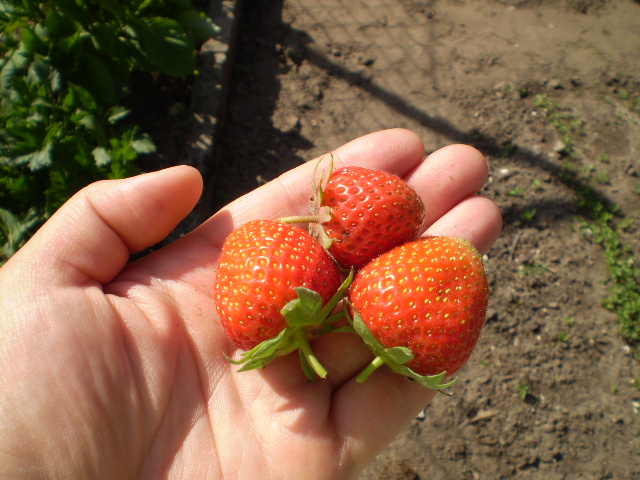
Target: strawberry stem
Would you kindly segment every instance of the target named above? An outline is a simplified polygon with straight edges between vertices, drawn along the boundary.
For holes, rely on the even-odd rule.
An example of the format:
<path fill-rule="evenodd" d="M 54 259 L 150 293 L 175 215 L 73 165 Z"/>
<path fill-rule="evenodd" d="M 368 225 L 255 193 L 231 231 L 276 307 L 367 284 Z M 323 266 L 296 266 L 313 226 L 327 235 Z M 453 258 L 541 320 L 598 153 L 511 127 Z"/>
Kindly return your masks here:
<path fill-rule="evenodd" d="M 322 365 L 313 352 L 305 335 L 304 329 L 297 329 L 295 333 L 294 332 L 296 342 L 301 353 L 304 357 L 315 373 L 321 378 L 325 378 L 328 372 Z M 311 377 L 310 380 L 314 380 Z"/>
<path fill-rule="evenodd" d="M 376 356 L 369 365 L 362 370 L 357 377 L 356 380 L 359 383 L 363 383 L 374 371 L 385 363 L 382 357 Z"/>
<path fill-rule="evenodd" d="M 287 224 L 304 223 L 319 223 L 320 219 L 320 215 L 310 215 L 306 216 L 295 216 L 283 217 L 278 219 L 279 222 Z"/>

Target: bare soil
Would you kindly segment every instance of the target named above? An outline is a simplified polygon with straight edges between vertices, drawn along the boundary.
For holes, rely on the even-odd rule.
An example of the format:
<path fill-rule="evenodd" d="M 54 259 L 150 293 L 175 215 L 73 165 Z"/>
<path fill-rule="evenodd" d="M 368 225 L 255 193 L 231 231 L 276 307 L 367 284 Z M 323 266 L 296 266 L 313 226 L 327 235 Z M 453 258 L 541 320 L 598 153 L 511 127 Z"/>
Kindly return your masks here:
<path fill-rule="evenodd" d="M 492 173 L 482 193 L 497 202 L 504 216 L 504 233 L 485 259 L 493 292 L 488 319 L 476 353 L 460 375 L 452 397 L 439 396 L 360 476 L 360 480 L 473 479 L 640 479 L 640 365 L 636 348 L 621 337 L 616 315 L 600 304 L 612 286 L 603 250 L 581 224 L 588 214 L 576 204 L 576 196 L 587 189 L 601 202 L 620 205 L 619 217 L 635 221 L 622 231 L 622 241 L 640 258 L 640 4 L 631 0 L 352 0 L 260 0 L 244 2 L 227 112 L 219 145 L 211 211 L 295 166 L 366 133 L 392 127 L 407 127 L 421 135 L 429 152 L 451 143 L 469 143 L 486 154 Z"/>

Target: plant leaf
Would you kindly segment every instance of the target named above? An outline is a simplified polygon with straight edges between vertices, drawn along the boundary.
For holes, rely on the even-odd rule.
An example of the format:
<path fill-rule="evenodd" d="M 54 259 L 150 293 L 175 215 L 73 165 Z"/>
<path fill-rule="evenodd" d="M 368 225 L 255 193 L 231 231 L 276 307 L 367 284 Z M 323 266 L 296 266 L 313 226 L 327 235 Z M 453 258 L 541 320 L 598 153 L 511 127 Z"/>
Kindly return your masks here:
<path fill-rule="evenodd" d="M 155 143 L 151 139 L 151 138 L 147 136 L 143 136 L 143 138 L 137 139 L 132 142 L 131 146 L 136 153 L 141 154 L 148 154 L 152 153 L 156 151 L 156 147 Z"/>
<path fill-rule="evenodd" d="M 130 110 L 122 106 L 115 106 L 109 111 L 108 121 L 110 124 L 114 124 L 128 116 L 130 114 Z"/>
<path fill-rule="evenodd" d="M 95 162 L 98 167 L 104 167 L 108 165 L 113 161 L 109 154 L 107 150 L 103 147 L 97 147 L 92 151 L 93 157 L 94 155 Z"/>
<path fill-rule="evenodd" d="M 6 239 L 1 248 L 2 255 L 8 258 L 14 254 L 24 242 L 27 234 L 39 221 L 38 217 L 31 211 L 25 220 L 21 220 L 10 211 L 0 207 L 0 228 Z"/>
<path fill-rule="evenodd" d="M 198 41 L 202 41 L 220 34 L 222 30 L 205 14 L 195 9 L 190 9 L 182 12 L 178 17 L 179 23 L 185 28 L 193 33 Z"/>
<path fill-rule="evenodd" d="M 106 105 L 116 103 L 119 98 L 116 85 L 112 76 L 111 70 L 106 66 L 102 60 L 95 55 L 83 55 L 79 60 L 80 68 L 82 72 L 82 76 L 76 76 L 75 81 L 88 90 L 94 98 Z"/>
<path fill-rule="evenodd" d="M 42 48 L 43 43 L 38 37 L 35 33 L 30 27 L 25 25 L 22 30 L 22 44 L 24 45 L 27 56 L 32 57 L 36 52 Z"/>
<path fill-rule="evenodd" d="M 164 73 L 176 76 L 189 75 L 194 73 L 196 65 L 195 60 L 195 47 L 180 24 L 174 20 L 162 17 L 144 18 L 142 21 L 133 22 L 129 25 L 136 33 L 146 54 L 153 65 Z"/>
<path fill-rule="evenodd" d="M 40 150 L 16 157 L 14 160 L 16 165 L 22 165 L 26 164 L 33 172 L 46 168 L 52 165 L 53 161 L 52 155 L 53 151 L 53 143 L 48 143 Z"/>

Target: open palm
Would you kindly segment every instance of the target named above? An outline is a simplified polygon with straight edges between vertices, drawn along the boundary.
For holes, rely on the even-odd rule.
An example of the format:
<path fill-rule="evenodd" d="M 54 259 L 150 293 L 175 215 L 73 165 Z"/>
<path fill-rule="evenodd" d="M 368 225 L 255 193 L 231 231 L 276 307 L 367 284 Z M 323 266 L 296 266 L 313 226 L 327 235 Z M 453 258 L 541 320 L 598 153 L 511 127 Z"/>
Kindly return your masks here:
<path fill-rule="evenodd" d="M 329 373 L 327 379 L 308 383 L 295 354 L 279 358 L 264 369 L 241 373 L 223 357 L 237 354 L 219 324 L 211 294 L 221 244 L 233 229 L 250 220 L 303 214 L 307 212 L 313 164 L 305 164 L 230 204 L 184 238 L 129 265 L 129 255 L 161 241 L 194 206 L 203 188 L 198 172 L 188 167 L 178 167 L 130 179 L 96 183 L 73 197 L 0 271 L 0 478 L 213 478 L 250 479 L 277 478 L 334 479 L 354 477 L 430 400 L 435 393 L 382 368 L 366 382 L 358 385 L 352 378 L 370 361 L 371 355 L 354 335 L 347 333 L 328 334 L 314 341 L 313 349 Z M 471 240 L 481 252 L 487 251 L 500 232 L 500 214 L 492 202 L 476 195 L 487 178 L 487 165 L 480 152 L 462 145 L 446 147 L 424 159 L 424 147 L 418 137 L 405 130 L 386 130 L 357 139 L 332 152 L 337 167 L 349 164 L 384 170 L 403 176 L 421 195 L 427 208 L 426 234 L 458 234 Z"/>

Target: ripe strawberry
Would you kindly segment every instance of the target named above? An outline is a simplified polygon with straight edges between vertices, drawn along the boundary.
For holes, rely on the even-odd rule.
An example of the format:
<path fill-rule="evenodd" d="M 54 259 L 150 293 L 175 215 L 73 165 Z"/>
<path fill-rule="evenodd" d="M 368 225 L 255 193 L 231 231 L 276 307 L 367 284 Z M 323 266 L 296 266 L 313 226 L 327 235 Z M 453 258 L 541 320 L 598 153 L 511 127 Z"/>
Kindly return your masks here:
<path fill-rule="evenodd" d="M 309 365 L 321 377 L 327 373 L 313 356 L 307 339 L 332 328 L 327 326 L 328 316 L 344 294 L 348 284 L 341 287 L 341 277 L 337 265 L 317 241 L 301 228 L 267 220 L 256 220 L 245 224 L 230 234 L 223 245 L 214 286 L 214 297 L 217 311 L 226 332 L 233 343 L 241 349 L 248 350 L 241 361 L 244 370 L 262 367 L 274 358 L 300 348 L 306 373 L 310 372 Z"/>
<path fill-rule="evenodd" d="M 468 241 L 457 237 L 427 237 L 399 246 L 380 256 L 359 271 L 353 282 L 348 296 L 354 327 L 377 357 L 357 378 L 363 382 L 381 363 L 386 363 L 394 370 L 430 388 L 445 388 L 451 384 L 440 384 L 445 376 L 455 373 L 466 363 L 473 351 L 484 323 L 489 293 L 487 280 L 480 254 Z"/>
<path fill-rule="evenodd" d="M 419 232 L 425 216 L 424 204 L 415 190 L 403 180 L 397 176 L 383 172 L 354 166 L 337 169 L 331 173 L 325 186 L 314 186 L 314 202 L 312 206 L 312 215 L 308 217 L 289 217 L 281 220 L 289 223 L 310 222 L 312 234 L 318 238 L 342 267 L 359 269 L 377 256 L 400 244 L 415 238 Z"/>
<path fill-rule="evenodd" d="M 332 219 L 323 225 L 326 234 L 332 241 L 329 251 L 341 266 L 360 268 L 377 256 L 400 244 L 415 238 L 424 220 L 425 210 L 421 199 L 414 189 L 399 177 L 386 173 L 359 167 L 352 166 L 339 169 L 333 172 L 324 190 L 321 206 L 329 207 Z"/>

